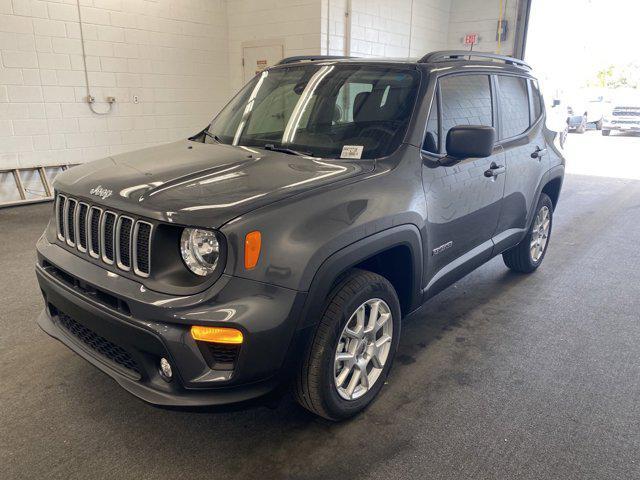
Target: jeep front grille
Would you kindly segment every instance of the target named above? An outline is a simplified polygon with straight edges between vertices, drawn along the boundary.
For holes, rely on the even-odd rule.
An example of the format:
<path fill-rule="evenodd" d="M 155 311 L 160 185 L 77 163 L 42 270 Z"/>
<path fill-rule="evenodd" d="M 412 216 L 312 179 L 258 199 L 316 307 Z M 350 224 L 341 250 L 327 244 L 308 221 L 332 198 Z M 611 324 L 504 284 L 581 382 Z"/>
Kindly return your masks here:
<path fill-rule="evenodd" d="M 612 112 L 613 117 L 614 116 L 640 116 L 640 108 L 634 107 L 616 107 Z"/>
<path fill-rule="evenodd" d="M 132 270 L 137 276 L 148 277 L 150 273 L 151 240 L 153 228 L 151 223 L 115 213 L 97 206 L 78 201 L 65 195 L 58 194 L 55 205 L 57 236 L 60 241 L 109 265 L 114 265 L 121 270 L 128 271 Z"/>

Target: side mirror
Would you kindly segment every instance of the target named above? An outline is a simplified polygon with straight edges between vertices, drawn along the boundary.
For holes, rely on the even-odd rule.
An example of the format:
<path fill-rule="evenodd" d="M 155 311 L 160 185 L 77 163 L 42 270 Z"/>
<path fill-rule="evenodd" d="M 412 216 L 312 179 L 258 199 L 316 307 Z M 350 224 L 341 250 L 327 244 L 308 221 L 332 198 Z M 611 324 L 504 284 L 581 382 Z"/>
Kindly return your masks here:
<path fill-rule="evenodd" d="M 448 156 L 457 159 L 461 159 L 473 157 L 478 158 L 488 157 L 492 155 L 496 136 L 496 132 L 493 127 L 476 125 L 459 125 L 450 129 L 446 138 L 446 151 Z"/>

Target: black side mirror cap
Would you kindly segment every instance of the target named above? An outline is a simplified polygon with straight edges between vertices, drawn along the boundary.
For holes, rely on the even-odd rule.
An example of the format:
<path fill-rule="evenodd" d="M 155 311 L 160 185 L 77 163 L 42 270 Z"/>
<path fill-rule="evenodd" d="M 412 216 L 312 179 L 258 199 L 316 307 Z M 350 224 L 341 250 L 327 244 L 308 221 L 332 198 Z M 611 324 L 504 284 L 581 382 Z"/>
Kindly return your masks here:
<path fill-rule="evenodd" d="M 496 132 L 494 128 L 489 126 L 475 125 L 459 125 L 450 129 L 446 138 L 446 149 L 447 155 L 456 159 L 473 158 L 484 158 L 492 155 L 495 143 L 496 136 Z"/>

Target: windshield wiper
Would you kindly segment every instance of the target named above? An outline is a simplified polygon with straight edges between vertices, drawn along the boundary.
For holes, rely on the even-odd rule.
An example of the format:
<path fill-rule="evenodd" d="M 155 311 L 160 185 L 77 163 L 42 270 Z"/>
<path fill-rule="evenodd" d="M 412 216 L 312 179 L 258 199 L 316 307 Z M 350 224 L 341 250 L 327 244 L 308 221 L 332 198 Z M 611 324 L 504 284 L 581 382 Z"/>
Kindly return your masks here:
<path fill-rule="evenodd" d="M 211 134 L 206 128 L 203 132 L 205 135 L 211 138 L 218 143 L 223 143 L 220 138 L 216 135 Z"/>
<path fill-rule="evenodd" d="M 263 148 L 266 150 L 274 151 L 300 156 L 313 156 L 312 152 L 299 151 L 284 147 L 273 145 L 275 144 L 265 144 Z"/>

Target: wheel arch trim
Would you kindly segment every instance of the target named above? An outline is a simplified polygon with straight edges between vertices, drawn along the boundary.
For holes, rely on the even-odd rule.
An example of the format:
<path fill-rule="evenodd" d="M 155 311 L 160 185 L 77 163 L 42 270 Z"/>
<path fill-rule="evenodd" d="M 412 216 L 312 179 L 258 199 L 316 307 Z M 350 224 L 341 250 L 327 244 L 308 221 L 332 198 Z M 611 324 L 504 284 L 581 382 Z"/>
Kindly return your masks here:
<path fill-rule="evenodd" d="M 558 196 L 554 205 L 554 210 L 555 210 L 561 191 L 564 178 L 564 165 L 556 165 L 546 172 L 543 176 L 536 190 L 535 202 L 529 212 L 527 218 L 525 233 L 525 235 L 533 220 L 535 212 L 535 207 L 538 203 L 545 187 L 552 181 L 560 181 Z"/>
<path fill-rule="evenodd" d="M 298 327 L 300 329 L 308 327 L 318 322 L 322 314 L 322 306 L 336 279 L 349 269 L 370 258 L 396 247 L 403 246 L 408 248 L 411 256 L 412 280 L 410 307 L 408 311 L 414 310 L 420 303 L 420 294 L 423 262 L 422 239 L 419 229 L 414 224 L 405 224 L 387 229 L 364 238 L 335 252 L 325 259 L 315 273 L 309 287 L 307 299 L 303 308 Z"/>

